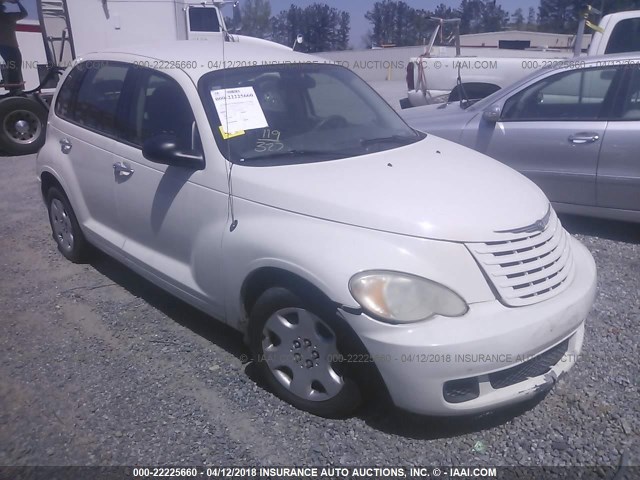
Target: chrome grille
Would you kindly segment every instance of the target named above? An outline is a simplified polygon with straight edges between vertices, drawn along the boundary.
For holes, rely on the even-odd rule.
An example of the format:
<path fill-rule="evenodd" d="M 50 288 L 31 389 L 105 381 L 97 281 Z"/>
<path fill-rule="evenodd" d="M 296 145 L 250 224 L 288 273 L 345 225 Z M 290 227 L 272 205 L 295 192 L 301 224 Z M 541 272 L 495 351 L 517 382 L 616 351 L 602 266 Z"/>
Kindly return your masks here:
<path fill-rule="evenodd" d="M 570 284 L 574 274 L 574 264 L 570 246 L 570 235 L 564 230 L 556 214 L 552 211 L 548 224 L 542 232 L 527 234 L 504 234 L 506 240 L 483 243 L 467 243 L 467 247 L 475 258 L 498 293 L 502 302 L 510 306 L 525 306 L 545 300 L 558 294 Z"/>

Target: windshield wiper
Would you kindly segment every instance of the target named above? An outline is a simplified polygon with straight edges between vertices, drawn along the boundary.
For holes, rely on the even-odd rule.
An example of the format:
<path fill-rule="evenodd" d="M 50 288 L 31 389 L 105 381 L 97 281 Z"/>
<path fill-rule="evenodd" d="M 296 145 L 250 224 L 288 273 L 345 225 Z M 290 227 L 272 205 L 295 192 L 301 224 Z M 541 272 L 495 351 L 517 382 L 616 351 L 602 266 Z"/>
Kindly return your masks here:
<path fill-rule="evenodd" d="M 368 139 L 364 139 L 360 142 L 363 147 L 376 144 L 385 143 L 399 143 L 404 144 L 408 143 L 417 139 L 417 136 L 392 135 L 394 136 L 374 138 Z"/>
<path fill-rule="evenodd" d="M 270 160 L 287 157 L 308 156 L 313 157 L 323 156 L 335 158 L 345 158 L 353 155 L 353 152 L 334 150 L 319 150 L 297 149 L 291 149 L 277 152 L 269 152 L 266 154 L 252 157 L 248 157 L 242 160 L 247 162 L 251 161 Z"/>

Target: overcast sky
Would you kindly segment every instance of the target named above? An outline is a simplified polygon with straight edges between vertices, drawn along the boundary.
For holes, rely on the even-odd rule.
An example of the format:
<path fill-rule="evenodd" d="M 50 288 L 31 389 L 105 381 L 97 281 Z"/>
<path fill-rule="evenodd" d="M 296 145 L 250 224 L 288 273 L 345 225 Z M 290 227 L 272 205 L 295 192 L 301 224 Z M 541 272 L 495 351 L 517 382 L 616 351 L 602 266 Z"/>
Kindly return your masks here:
<path fill-rule="evenodd" d="M 283 10 L 288 9 L 291 4 L 295 4 L 299 6 L 304 7 L 314 3 L 325 3 L 331 6 L 339 9 L 346 10 L 351 14 L 351 30 L 350 41 L 353 46 L 361 46 L 361 39 L 370 27 L 369 22 L 364 18 L 364 14 L 372 7 L 375 2 L 374 0 L 327 0 L 323 2 L 316 0 L 298 0 L 294 2 L 290 0 L 270 0 L 272 10 L 272 14 L 276 14 Z M 496 2 L 511 14 L 518 8 L 522 8 L 526 19 L 529 7 L 537 8 L 540 1 L 532 0 L 499 0 Z M 454 8 L 459 7 L 460 0 L 403 0 L 408 4 L 415 8 L 420 8 L 433 11 L 438 4 L 443 3 Z M 23 5 L 29 10 L 31 18 L 37 18 L 36 7 L 36 0 L 23 0 Z M 98 1 L 96 0 L 84 0 L 87 1 Z"/>

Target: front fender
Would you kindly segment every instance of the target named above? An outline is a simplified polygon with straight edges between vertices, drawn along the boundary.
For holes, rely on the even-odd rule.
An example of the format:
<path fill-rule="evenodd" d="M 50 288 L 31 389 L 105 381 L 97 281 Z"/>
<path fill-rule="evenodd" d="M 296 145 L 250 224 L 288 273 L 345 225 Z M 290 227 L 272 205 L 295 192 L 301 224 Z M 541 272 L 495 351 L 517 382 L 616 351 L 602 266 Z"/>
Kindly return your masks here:
<path fill-rule="evenodd" d="M 333 301 L 348 307 L 358 307 L 349 290 L 349 280 L 356 273 L 367 270 L 380 269 L 400 271 L 428 278 L 454 290 L 469 303 L 491 301 L 495 298 L 474 260 L 462 244 L 431 240 L 383 232 L 296 214 L 236 198 L 234 207 L 238 225 L 234 231 L 226 233 L 223 242 L 223 274 L 225 281 L 225 300 L 227 323 L 243 331 L 246 321 L 241 290 L 245 280 L 258 269 L 272 267 L 287 271 L 311 283 Z"/>

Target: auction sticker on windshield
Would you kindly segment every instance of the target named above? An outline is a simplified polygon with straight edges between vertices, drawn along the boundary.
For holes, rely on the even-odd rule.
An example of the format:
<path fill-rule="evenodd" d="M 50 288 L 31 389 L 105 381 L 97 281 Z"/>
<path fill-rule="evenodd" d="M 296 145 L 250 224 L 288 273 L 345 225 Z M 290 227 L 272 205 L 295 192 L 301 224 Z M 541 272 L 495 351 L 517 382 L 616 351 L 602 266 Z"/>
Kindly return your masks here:
<path fill-rule="evenodd" d="M 237 88 L 213 90 L 211 94 L 217 111 L 222 124 L 222 129 L 227 134 L 234 134 L 248 130 L 269 127 L 263 111 L 253 87 L 250 86 Z"/>

